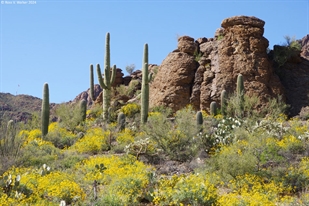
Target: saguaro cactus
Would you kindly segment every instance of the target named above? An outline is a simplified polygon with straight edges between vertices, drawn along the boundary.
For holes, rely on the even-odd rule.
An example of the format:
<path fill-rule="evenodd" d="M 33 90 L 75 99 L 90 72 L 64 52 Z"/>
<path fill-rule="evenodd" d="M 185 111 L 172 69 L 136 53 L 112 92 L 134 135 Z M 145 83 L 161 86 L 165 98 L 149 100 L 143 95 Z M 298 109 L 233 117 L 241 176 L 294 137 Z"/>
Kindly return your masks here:
<path fill-rule="evenodd" d="M 210 113 L 212 116 L 216 116 L 217 114 L 217 104 L 214 100 L 212 103 L 211 101 L 210 108 Z"/>
<path fill-rule="evenodd" d="M 120 112 L 118 115 L 117 122 L 118 123 L 118 127 L 119 131 L 121 131 L 125 129 L 126 117 L 124 113 Z"/>
<path fill-rule="evenodd" d="M 94 91 L 94 77 L 93 70 L 93 66 L 91 63 L 90 68 L 90 96 L 93 102 L 94 100 L 95 102 Z"/>
<path fill-rule="evenodd" d="M 196 114 L 197 125 L 202 125 L 203 123 L 203 118 L 201 110 L 200 112 L 199 110 Z"/>
<path fill-rule="evenodd" d="M 239 115 L 241 116 L 245 114 L 243 114 L 244 112 L 244 82 L 242 74 L 239 74 L 237 78 L 237 96 L 239 103 L 239 110 L 240 114 Z"/>
<path fill-rule="evenodd" d="M 100 85 L 102 87 L 103 91 L 103 119 L 108 121 L 109 117 L 109 110 L 111 99 L 111 85 L 114 83 L 116 75 L 116 65 L 113 66 L 112 70 L 111 72 L 110 61 L 110 35 L 108 32 L 106 35 L 106 41 L 104 69 L 104 80 L 103 80 L 101 71 L 100 66 L 101 65 L 97 64 L 97 72 Z"/>
<path fill-rule="evenodd" d="M 221 95 L 221 114 L 224 116 L 226 116 L 227 112 L 227 94 L 226 90 L 222 90 Z"/>
<path fill-rule="evenodd" d="M 80 113 L 81 121 L 85 121 L 86 119 L 87 104 L 87 101 L 84 99 L 80 101 L 80 106 L 79 104 L 80 108 L 78 109 L 80 109 Z"/>
<path fill-rule="evenodd" d="M 201 111 L 198 111 L 196 114 L 197 128 L 198 132 L 201 132 L 202 131 L 203 121 L 203 116 Z"/>
<path fill-rule="evenodd" d="M 44 83 L 43 90 L 42 108 L 41 115 L 42 123 L 41 128 L 43 137 L 48 133 L 49 117 L 50 113 L 49 104 L 49 88 L 48 83 Z"/>
<path fill-rule="evenodd" d="M 146 123 L 148 118 L 149 100 L 149 82 L 151 81 L 152 77 L 152 73 L 149 74 L 148 69 L 148 44 L 145 44 L 144 47 L 143 67 L 142 70 L 142 78 L 141 97 L 141 123 Z"/>

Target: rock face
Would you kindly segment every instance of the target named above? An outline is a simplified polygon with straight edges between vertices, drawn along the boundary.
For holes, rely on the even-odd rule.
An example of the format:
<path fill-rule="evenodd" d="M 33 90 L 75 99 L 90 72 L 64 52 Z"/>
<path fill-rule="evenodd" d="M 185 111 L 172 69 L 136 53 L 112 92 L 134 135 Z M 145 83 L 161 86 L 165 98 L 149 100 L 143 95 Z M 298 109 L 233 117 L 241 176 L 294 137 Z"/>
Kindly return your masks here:
<path fill-rule="evenodd" d="M 172 108 L 173 110 L 177 110 L 182 108 L 190 103 L 190 99 L 193 81 L 194 81 L 194 77 L 197 66 L 197 62 L 194 60 L 194 56 L 183 52 L 176 51 L 169 54 L 159 67 L 158 71 L 150 87 L 150 107 L 159 105 L 163 105 Z"/>
<path fill-rule="evenodd" d="M 302 58 L 309 60 L 309 34 L 308 34 L 304 37 L 303 38 L 301 42 L 302 50 L 301 49 L 301 54 L 300 54 Z"/>
<path fill-rule="evenodd" d="M 123 84 L 123 78 L 124 74 L 123 74 L 121 69 L 119 68 L 117 68 L 116 71 L 116 75 L 114 83 L 113 82 L 112 87 L 115 87 L 120 85 Z"/>
<path fill-rule="evenodd" d="M 286 103 L 290 105 L 289 114 L 290 116 L 294 116 L 300 113 L 301 109 L 309 105 L 309 100 L 308 96 L 309 92 L 309 86 L 308 88 L 309 82 L 309 35 L 307 35 L 302 39 L 301 44 L 302 48 L 300 52 L 300 62 L 297 62 L 289 60 L 281 67 L 276 70 L 284 87 L 287 99 L 286 98 Z"/>
<path fill-rule="evenodd" d="M 84 99 L 85 100 L 87 101 L 87 107 L 88 107 L 94 104 L 94 103 L 91 98 L 90 95 L 90 89 L 87 89 L 89 90 L 83 92 L 76 96 L 74 100 L 71 102 L 75 103 L 79 102 Z M 94 98 L 97 100 L 99 96 L 102 91 L 101 87 L 99 86 L 101 85 L 95 84 L 94 87 Z"/>
<path fill-rule="evenodd" d="M 274 74 L 272 66 L 268 59 L 266 51 L 268 44 L 268 40 L 263 37 L 265 22 L 255 17 L 237 16 L 223 20 L 222 27 L 215 32 L 215 38 L 199 38 L 195 43 L 193 38 L 185 36 L 179 38 L 178 49 L 169 54 L 159 67 L 158 72 L 150 87 L 150 106 L 164 105 L 170 107 L 175 111 L 191 103 L 196 110 L 208 110 L 210 104 L 213 100 L 220 104 L 220 95 L 223 88 L 229 93 L 235 92 L 237 75 L 241 73 L 244 77 L 246 93 L 249 95 L 257 94 L 261 98 L 262 104 L 266 102 L 268 97 L 275 97 L 278 95 L 283 95 L 283 88 L 278 77 Z"/>
<path fill-rule="evenodd" d="M 200 49 L 204 56 L 211 61 L 208 69 L 206 66 L 206 71 L 204 74 L 204 80 L 201 87 L 201 101 L 200 105 L 201 109 L 208 109 L 211 101 L 215 101 L 219 102 L 221 90 L 225 89 L 229 93 L 235 92 L 237 75 L 241 73 L 244 77 L 246 94 L 251 95 L 258 95 L 264 103 L 266 102 L 268 97 L 275 97 L 278 95 L 283 95 L 283 89 L 279 79 L 276 75 L 273 74 L 273 69 L 270 62 L 269 63 L 266 51 L 268 44 L 268 40 L 263 37 L 265 22 L 255 17 L 239 16 L 224 19 L 221 25 L 223 28 L 215 38 L 215 41 L 200 45 Z"/>

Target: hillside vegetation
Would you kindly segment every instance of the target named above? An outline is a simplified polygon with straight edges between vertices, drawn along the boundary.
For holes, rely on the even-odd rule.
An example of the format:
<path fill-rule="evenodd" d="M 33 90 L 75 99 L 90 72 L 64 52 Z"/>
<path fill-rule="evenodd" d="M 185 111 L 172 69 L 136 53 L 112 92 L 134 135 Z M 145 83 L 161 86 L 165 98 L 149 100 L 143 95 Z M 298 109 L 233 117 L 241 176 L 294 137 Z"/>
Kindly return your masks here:
<path fill-rule="evenodd" d="M 99 63 L 97 67 L 98 78 L 103 91 L 103 105 L 97 104 L 87 109 L 85 100 L 74 104 L 63 104 L 55 108 L 57 122 L 51 121 L 48 83 L 44 84 L 41 115 L 34 114 L 27 123 L 1 118 L 0 125 L 0 205 L 62 205 L 110 205 L 114 206 L 131 205 L 193 205 L 197 206 L 212 205 L 280 205 L 284 206 L 301 205 L 309 205 L 309 139 L 307 114 L 303 114 L 302 119 L 296 117 L 288 119 L 285 113 L 287 107 L 280 98 L 269 99 L 262 107 L 259 96 L 245 94 L 244 78 L 240 73 L 233 82 L 237 82 L 235 93 L 229 93 L 222 89 L 220 102 L 211 102 L 209 110 L 196 111 L 191 104 L 177 111 L 161 106 L 149 107 L 149 85 L 152 79 L 152 74 L 148 74 L 148 44 L 144 45 L 143 73 L 141 90 L 134 93 L 130 86 L 118 88 L 118 92 L 111 86 L 115 80 L 116 66 L 110 67 L 109 32 L 106 36 L 106 54 L 103 79 Z M 132 94 L 136 102 L 114 104 L 112 100 L 119 99 L 120 90 Z M 90 95 L 94 102 L 93 87 L 93 65 L 90 65 Z"/>
<path fill-rule="evenodd" d="M 287 119 L 283 112 L 285 106 L 277 100 L 271 100 L 267 111 L 253 109 L 258 99 L 244 95 L 243 108 L 237 108 L 239 97 L 235 94 L 228 98 L 225 116 L 219 108 L 215 117 L 202 111 L 202 121 L 189 106 L 172 114 L 168 108 L 157 107 L 150 110 L 147 123 L 140 124 L 140 105 L 131 103 L 119 108 L 126 117 L 125 127 L 120 130 L 120 126 L 115 119 L 106 124 L 102 117 L 102 109 L 98 106 L 88 110 L 85 122 L 78 118 L 80 110 L 78 105 L 64 105 L 57 110 L 61 121 L 49 124 L 48 134 L 42 138 L 40 127 L 40 118 L 35 118 L 27 124 L 17 123 L 1 124 L 1 135 L 0 148 L 1 162 L 0 167 L 1 205 L 60 205 L 99 205 L 305 205 L 309 204 L 308 186 L 309 182 L 308 136 L 308 122 L 296 118 Z M 159 169 L 166 163 L 176 161 L 179 167 L 185 163 L 190 169 L 178 173 L 171 171 L 164 173 Z"/>

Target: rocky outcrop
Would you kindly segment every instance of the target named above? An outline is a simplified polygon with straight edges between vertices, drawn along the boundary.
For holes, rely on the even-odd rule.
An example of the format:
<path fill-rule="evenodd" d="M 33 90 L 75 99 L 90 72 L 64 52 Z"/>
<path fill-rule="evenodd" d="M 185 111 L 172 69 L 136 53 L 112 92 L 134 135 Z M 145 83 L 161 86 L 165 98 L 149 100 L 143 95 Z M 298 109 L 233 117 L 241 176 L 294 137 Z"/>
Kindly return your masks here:
<path fill-rule="evenodd" d="M 88 91 L 81 92 L 79 95 L 78 94 L 72 102 L 75 103 L 79 102 L 84 99 L 85 100 L 87 101 L 87 107 L 89 107 L 94 104 L 94 103 L 91 98 L 90 95 L 90 89 L 86 90 Z M 99 86 L 101 85 L 95 84 L 94 87 L 94 97 L 96 100 L 94 101 L 98 101 L 97 100 L 99 96 L 102 91 L 101 87 Z"/>
<path fill-rule="evenodd" d="M 194 81 L 194 77 L 197 66 L 197 62 L 194 60 L 194 56 L 187 53 L 182 52 L 178 51 L 174 51 L 168 55 L 159 67 L 154 79 L 150 87 L 150 107 L 161 105 L 172 108 L 173 110 L 177 110 L 182 108 L 190 103 L 190 99 L 193 81 Z"/>
<path fill-rule="evenodd" d="M 289 58 L 284 65 L 276 70 L 284 87 L 286 95 L 286 102 L 290 105 L 289 112 L 289 116 L 294 116 L 300 113 L 303 108 L 309 105 L 309 96 L 308 98 L 309 90 L 309 35 L 307 35 L 302 39 L 301 44 L 302 48 L 298 53 L 300 61 L 294 61 L 295 59 L 292 55 L 290 60 Z"/>
<path fill-rule="evenodd" d="M 309 34 L 306 35 L 306 36 L 302 38 L 301 45 L 302 47 L 300 55 L 301 57 L 307 60 L 309 60 Z"/>
<path fill-rule="evenodd" d="M 224 89 L 231 93 L 235 91 L 237 75 L 241 73 L 244 77 L 246 94 L 251 95 L 258 95 L 264 104 L 267 101 L 269 97 L 275 97 L 279 95 L 283 95 L 283 89 L 279 79 L 274 73 L 271 63 L 268 60 L 266 50 L 268 46 L 268 40 L 263 37 L 265 22 L 255 17 L 239 16 L 224 19 L 221 25 L 223 27 L 217 31 L 214 41 L 204 43 L 200 45 L 200 50 L 205 58 L 210 60 L 210 66 L 209 64 L 205 66 L 204 80 L 201 87 L 201 96 L 200 109 L 208 109 L 211 101 L 215 101 L 220 102 L 220 92 Z"/>
<path fill-rule="evenodd" d="M 115 87 L 120 85 L 123 84 L 123 78 L 124 74 L 123 74 L 121 69 L 119 68 L 117 68 L 116 71 L 116 75 L 114 83 L 113 82 L 112 87 Z"/>
<path fill-rule="evenodd" d="M 169 54 L 159 67 L 158 72 L 150 87 L 150 106 L 164 105 L 170 107 L 175 111 L 191 103 L 196 110 L 202 109 L 207 111 L 212 100 L 220 103 L 220 93 L 224 89 L 231 93 L 235 91 L 237 75 L 241 73 L 244 77 L 246 92 L 249 95 L 258 95 L 261 99 L 263 104 L 267 101 L 269 97 L 275 97 L 279 95 L 283 95 L 283 88 L 278 77 L 274 73 L 272 66 L 268 59 L 266 52 L 268 45 L 268 40 L 263 37 L 265 22 L 255 17 L 237 16 L 223 20 L 222 27 L 216 31 L 214 38 L 199 38 L 195 42 L 193 38 L 185 36 L 178 39 L 178 48 Z"/>

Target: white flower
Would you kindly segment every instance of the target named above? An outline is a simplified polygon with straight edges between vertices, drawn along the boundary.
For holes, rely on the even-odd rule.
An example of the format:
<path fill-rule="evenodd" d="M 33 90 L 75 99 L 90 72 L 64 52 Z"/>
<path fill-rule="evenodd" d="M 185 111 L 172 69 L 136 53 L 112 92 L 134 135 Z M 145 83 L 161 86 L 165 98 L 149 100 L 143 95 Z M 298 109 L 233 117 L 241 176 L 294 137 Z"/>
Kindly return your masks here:
<path fill-rule="evenodd" d="M 63 200 L 61 201 L 59 206 L 66 206 L 66 202 Z"/>

